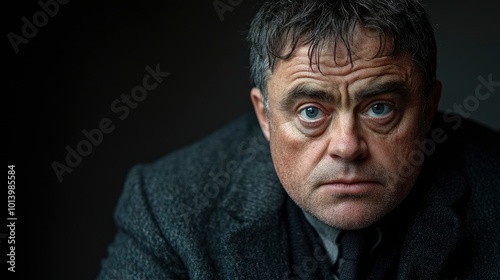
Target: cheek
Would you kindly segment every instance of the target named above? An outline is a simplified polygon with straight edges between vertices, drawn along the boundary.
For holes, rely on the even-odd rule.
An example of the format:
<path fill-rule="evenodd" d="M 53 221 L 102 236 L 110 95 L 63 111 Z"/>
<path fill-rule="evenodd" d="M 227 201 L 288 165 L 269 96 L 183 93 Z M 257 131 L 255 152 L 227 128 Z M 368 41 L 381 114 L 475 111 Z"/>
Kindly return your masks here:
<path fill-rule="evenodd" d="M 421 128 L 413 122 L 413 125 L 403 125 L 394 133 L 386 137 L 380 137 L 377 135 L 373 135 L 370 140 L 370 149 L 371 159 L 377 164 L 382 165 L 388 174 L 389 185 L 402 190 L 394 190 L 403 192 L 412 186 L 419 172 L 424 160 L 424 156 L 419 149 L 417 143 L 423 137 Z"/>
<path fill-rule="evenodd" d="M 309 175 L 317 165 L 321 159 L 324 148 L 321 143 L 306 138 L 300 135 L 291 127 L 292 123 L 285 123 L 274 127 L 271 131 L 270 147 L 273 161 L 279 178 L 287 191 L 291 191 L 305 186 Z"/>

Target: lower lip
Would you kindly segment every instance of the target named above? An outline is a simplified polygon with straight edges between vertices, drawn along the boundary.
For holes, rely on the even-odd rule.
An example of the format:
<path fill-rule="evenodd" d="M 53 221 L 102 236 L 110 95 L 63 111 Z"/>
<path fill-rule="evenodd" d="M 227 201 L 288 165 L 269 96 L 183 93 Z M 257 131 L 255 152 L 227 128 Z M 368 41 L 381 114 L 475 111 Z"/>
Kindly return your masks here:
<path fill-rule="evenodd" d="M 378 184 L 374 182 L 361 182 L 357 183 L 352 183 L 348 184 L 344 183 L 339 183 L 325 184 L 321 186 L 323 188 L 337 195 L 358 196 L 364 195 L 376 188 Z"/>

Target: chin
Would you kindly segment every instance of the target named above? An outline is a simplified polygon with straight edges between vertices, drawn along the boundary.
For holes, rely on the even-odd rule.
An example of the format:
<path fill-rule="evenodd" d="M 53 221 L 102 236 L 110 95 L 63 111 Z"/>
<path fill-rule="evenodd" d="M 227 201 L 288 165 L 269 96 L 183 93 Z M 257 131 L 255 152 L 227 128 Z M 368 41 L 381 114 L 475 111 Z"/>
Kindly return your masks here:
<path fill-rule="evenodd" d="M 346 201 L 336 204 L 319 208 L 317 207 L 312 207 L 309 212 L 320 220 L 329 225 L 344 230 L 352 230 L 365 228 L 370 226 L 375 223 L 393 209 L 392 205 L 382 205 L 379 203 L 375 204 L 360 200 L 352 200 Z"/>
<path fill-rule="evenodd" d="M 331 223 L 327 223 L 331 226 L 338 228 L 342 230 L 355 230 L 369 227 L 370 226 L 376 222 L 377 221 L 367 220 L 342 220 L 340 221 L 331 221 Z"/>

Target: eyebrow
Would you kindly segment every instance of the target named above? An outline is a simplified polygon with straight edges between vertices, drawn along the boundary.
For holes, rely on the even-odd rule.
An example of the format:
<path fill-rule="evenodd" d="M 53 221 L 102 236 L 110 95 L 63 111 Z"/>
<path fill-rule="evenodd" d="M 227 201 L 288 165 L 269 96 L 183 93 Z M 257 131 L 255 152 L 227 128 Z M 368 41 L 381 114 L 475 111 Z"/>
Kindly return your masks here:
<path fill-rule="evenodd" d="M 291 89 L 287 94 L 285 98 L 279 102 L 280 109 L 284 111 L 290 110 L 293 105 L 299 100 L 304 99 L 310 99 L 317 100 L 321 102 L 330 103 L 330 104 L 335 102 L 335 98 L 332 94 L 320 89 L 315 89 L 310 87 L 305 84 L 299 84 Z M 389 81 L 387 82 L 375 83 L 355 93 L 356 100 L 368 99 L 382 94 L 393 93 L 404 98 L 408 96 L 410 92 L 405 84 L 399 81 Z"/>
<path fill-rule="evenodd" d="M 281 110 L 287 111 L 291 109 L 291 108 L 298 100 L 305 99 L 312 99 L 328 103 L 334 103 L 334 97 L 326 91 L 312 88 L 304 84 L 299 84 L 291 89 L 291 90 L 287 92 L 286 97 L 282 100 L 279 103 Z"/>
<path fill-rule="evenodd" d="M 393 93 L 399 95 L 403 97 L 407 97 L 410 93 L 409 89 L 407 87 L 403 82 L 397 81 L 390 81 L 386 82 L 376 83 L 366 88 L 361 90 L 355 94 L 358 100 L 367 99 L 376 96 L 389 93 Z"/>

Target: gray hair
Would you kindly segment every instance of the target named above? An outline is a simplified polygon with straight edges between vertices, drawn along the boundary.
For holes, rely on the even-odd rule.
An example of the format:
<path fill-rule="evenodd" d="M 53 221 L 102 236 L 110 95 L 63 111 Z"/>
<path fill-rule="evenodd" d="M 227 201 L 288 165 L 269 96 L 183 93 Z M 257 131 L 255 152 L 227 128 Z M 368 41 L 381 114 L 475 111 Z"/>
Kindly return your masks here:
<path fill-rule="evenodd" d="M 299 44 L 304 43 L 309 45 L 309 57 L 312 65 L 313 56 L 318 62 L 320 52 L 327 41 L 340 42 L 344 44 L 347 50 L 349 58 L 352 64 L 351 44 L 355 26 L 360 25 L 378 31 L 379 35 L 379 56 L 384 49 L 387 37 L 392 41 L 392 49 L 389 55 L 396 56 L 402 52 L 412 55 L 415 64 L 422 75 L 424 88 L 424 96 L 426 100 L 436 79 L 436 44 L 433 29 L 424 7 L 416 0 L 272 0 L 264 3 L 252 21 L 247 37 L 250 48 L 250 77 L 253 85 L 261 90 L 267 107 L 267 83 L 277 59 L 288 59 Z"/>

